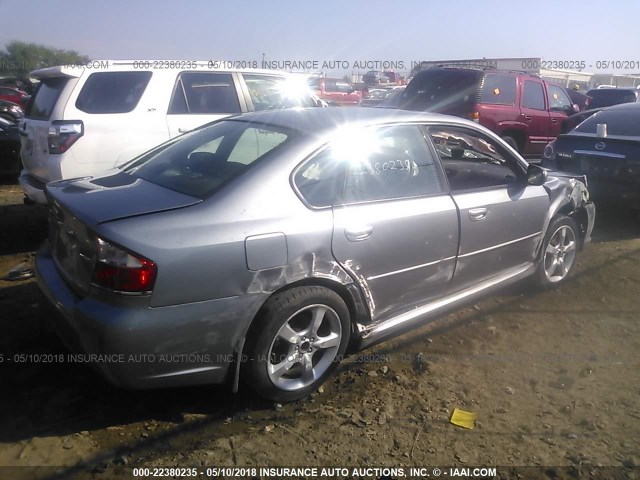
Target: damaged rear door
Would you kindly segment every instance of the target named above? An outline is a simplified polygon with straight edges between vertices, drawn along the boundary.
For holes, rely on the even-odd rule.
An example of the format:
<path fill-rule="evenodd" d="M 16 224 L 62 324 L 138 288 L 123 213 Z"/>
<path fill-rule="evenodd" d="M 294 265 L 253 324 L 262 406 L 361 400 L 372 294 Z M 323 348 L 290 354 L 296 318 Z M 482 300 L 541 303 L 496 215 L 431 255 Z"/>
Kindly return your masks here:
<path fill-rule="evenodd" d="M 332 246 L 334 257 L 358 282 L 366 296 L 374 321 L 408 310 L 444 293 L 452 277 L 456 259 L 459 233 L 457 207 L 446 191 L 442 173 L 426 144 L 422 131 L 417 125 L 394 125 L 351 132 L 344 146 L 338 142 L 332 147 L 333 155 L 342 159 L 345 165 L 344 191 L 340 205 L 334 207 L 334 228 Z"/>

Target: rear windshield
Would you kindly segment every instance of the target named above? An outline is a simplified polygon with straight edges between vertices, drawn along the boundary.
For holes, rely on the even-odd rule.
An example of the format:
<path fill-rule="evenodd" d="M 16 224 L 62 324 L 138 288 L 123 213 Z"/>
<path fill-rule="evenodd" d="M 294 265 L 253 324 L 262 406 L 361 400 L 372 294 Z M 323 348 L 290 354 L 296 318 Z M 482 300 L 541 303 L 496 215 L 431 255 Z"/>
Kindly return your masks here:
<path fill-rule="evenodd" d="M 35 92 L 29 104 L 26 114 L 27 118 L 39 120 L 49 120 L 52 114 L 53 110 L 60 95 L 69 80 L 69 77 L 56 77 L 58 78 L 42 79 Z"/>
<path fill-rule="evenodd" d="M 576 127 L 574 131 L 583 133 L 596 134 L 597 130 L 597 124 L 607 124 L 607 135 L 614 136 L 640 136 L 640 104 L 635 104 L 627 108 L 617 108 L 610 110 L 609 109 L 597 112 Z"/>
<path fill-rule="evenodd" d="M 132 111 L 138 103 L 153 73 L 146 71 L 138 71 L 136 72 L 101 72 L 91 74 L 85 83 L 76 101 L 76 108 L 87 113 L 96 114 L 103 114 L 126 113 Z"/>
<path fill-rule="evenodd" d="M 589 105 L 590 108 L 599 108 L 623 103 L 634 102 L 636 101 L 636 96 L 634 92 L 630 90 L 618 89 L 597 89 L 591 90 L 586 94 L 592 99 Z"/>
<path fill-rule="evenodd" d="M 172 140 L 138 158 L 125 166 L 123 170 L 130 174 L 174 191 L 201 198 L 206 198 L 222 187 L 241 175 L 260 159 L 277 151 L 286 143 L 291 135 L 287 132 L 247 122 L 229 121 L 221 121 Z"/>
<path fill-rule="evenodd" d="M 400 108 L 423 111 L 446 112 L 464 105 L 472 105 L 477 102 L 482 71 L 447 69 L 430 69 L 418 73 L 408 85 L 402 94 L 400 100 Z"/>

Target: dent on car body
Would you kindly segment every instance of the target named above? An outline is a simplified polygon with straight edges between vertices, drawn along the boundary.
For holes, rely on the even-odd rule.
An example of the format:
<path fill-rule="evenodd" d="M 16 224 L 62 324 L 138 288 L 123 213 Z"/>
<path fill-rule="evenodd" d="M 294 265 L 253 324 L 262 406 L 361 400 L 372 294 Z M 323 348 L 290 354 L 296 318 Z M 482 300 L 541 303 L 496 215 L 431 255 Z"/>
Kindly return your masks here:
<path fill-rule="evenodd" d="M 572 176 L 567 174 L 556 172 L 550 172 L 548 179 L 544 186 L 550 196 L 551 204 L 546 216 L 543 228 L 543 238 L 551 221 L 558 213 L 564 209 L 566 214 L 570 215 L 589 205 L 591 210 L 595 211 L 595 206 L 590 202 L 586 182 L 585 176 Z M 592 226 L 585 233 L 582 245 L 589 243 Z"/>

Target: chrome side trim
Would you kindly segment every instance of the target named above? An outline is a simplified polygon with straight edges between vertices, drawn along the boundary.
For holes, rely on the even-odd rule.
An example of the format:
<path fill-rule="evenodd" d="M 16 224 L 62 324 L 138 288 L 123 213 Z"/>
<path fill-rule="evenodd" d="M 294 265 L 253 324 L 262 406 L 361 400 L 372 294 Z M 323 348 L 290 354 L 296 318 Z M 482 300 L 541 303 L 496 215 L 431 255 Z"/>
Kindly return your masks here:
<path fill-rule="evenodd" d="M 527 236 L 516 239 L 497 245 L 489 247 L 479 250 L 464 254 L 458 256 L 458 258 L 463 258 L 471 256 L 489 251 L 500 248 L 532 238 L 538 236 L 543 232 L 536 232 L 538 233 L 531 234 Z"/>
<path fill-rule="evenodd" d="M 438 260 L 414 266 L 399 270 L 393 271 L 378 275 L 372 276 L 367 278 L 369 281 L 397 274 L 403 273 L 414 270 L 438 264 L 439 263 L 455 259 L 455 256 L 452 256 L 444 258 Z"/>
<path fill-rule="evenodd" d="M 166 374 L 150 375 L 143 378 L 147 379 L 162 378 L 193 374 L 208 371 L 217 370 L 223 367 L 217 365 L 215 366 L 205 367 L 201 367 L 173 372 L 167 373 Z"/>
<path fill-rule="evenodd" d="M 410 311 L 372 325 L 358 325 L 363 347 L 370 345 L 384 337 L 392 335 L 396 329 L 407 326 L 413 323 L 421 323 L 448 308 L 479 295 L 492 288 L 507 283 L 516 281 L 530 274 L 534 268 L 534 264 L 527 264 L 512 269 L 501 275 L 474 286 L 427 304 Z"/>
<path fill-rule="evenodd" d="M 574 154 L 584 155 L 591 156 L 605 157 L 619 159 L 625 159 L 626 157 L 625 155 L 621 154 L 610 153 L 604 152 L 585 150 L 574 150 Z"/>

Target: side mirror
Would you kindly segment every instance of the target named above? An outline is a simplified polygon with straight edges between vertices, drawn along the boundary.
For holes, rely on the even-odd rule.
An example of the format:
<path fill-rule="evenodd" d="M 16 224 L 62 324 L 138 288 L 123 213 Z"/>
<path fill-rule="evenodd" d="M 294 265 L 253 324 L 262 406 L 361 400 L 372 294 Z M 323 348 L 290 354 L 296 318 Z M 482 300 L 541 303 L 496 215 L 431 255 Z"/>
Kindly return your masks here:
<path fill-rule="evenodd" d="M 547 179 L 547 170 L 537 165 L 533 164 L 529 164 L 527 171 L 527 184 L 537 186 L 543 185 Z"/>
<path fill-rule="evenodd" d="M 576 104 L 575 103 L 571 105 L 571 112 L 573 112 L 568 115 L 574 114 L 580 112 L 580 107 Z"/>

